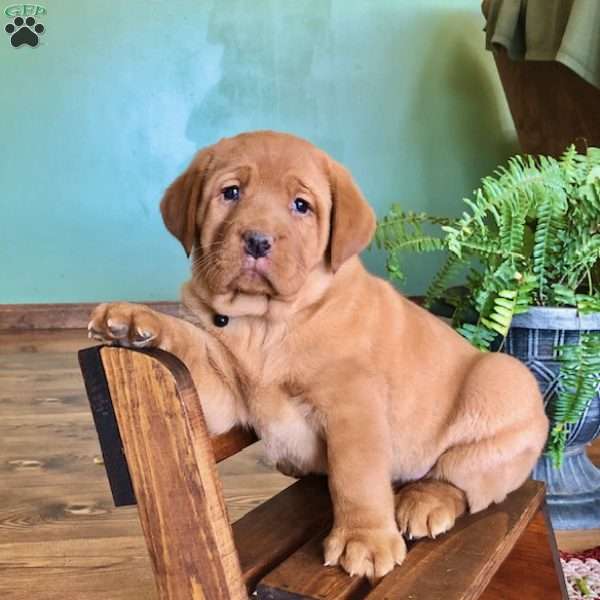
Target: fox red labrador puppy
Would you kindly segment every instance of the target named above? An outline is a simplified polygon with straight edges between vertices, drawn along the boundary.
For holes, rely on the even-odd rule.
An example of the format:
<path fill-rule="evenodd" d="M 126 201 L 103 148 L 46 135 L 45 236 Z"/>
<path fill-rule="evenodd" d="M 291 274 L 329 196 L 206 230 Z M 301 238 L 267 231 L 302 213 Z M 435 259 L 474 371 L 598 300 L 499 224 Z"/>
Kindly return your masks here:
<path fill-rule="evenodd" d="M 186 171 L 168 188 L 160 206 L 165 225 L 192 258 L 192 277 L 183 287 L 183 302 L 197 316 L 199 326 L 129 303 L 102 304 L 95 309 L 90 325 L 91 335 L 130 347 L 159 347 L 178 356 L 188 367 L 196 383 L 210 432 L 218 434 L 240 424 L 255 428 L 273 462 L 286 473 L 328 473 L 335 523 L 325 542 L 325 563 L 339 564 L 350 574 L 381 577 L 402 561 L 406 553 L 402 532 L 410 537 L 435 536 L 447 531 L 464 511 L 476 512 L 500 500 L 525 481 L 544 445 L 548 426 L 536 380 L 522 364 L 507 355 L 481 353 L 436 317 L 404 298 L 388 283 L 368 273 L 357 256 L 371 241 L 376 217 L 346 168 L 306 141 L 280 132 L 253 132 L 222 140 L 198 153 Z M 391 482 L 409 482 L 394 500 Z"/>

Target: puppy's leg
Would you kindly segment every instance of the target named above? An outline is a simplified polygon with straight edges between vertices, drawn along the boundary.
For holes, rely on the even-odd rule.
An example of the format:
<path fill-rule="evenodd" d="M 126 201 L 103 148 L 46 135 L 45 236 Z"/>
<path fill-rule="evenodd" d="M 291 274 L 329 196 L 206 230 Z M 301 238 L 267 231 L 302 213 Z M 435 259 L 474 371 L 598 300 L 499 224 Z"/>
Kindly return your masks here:
<path fill-rule="evenodd" d="M 404 559 L 406 550 L 404 541 L 395 523 L 393 497 L 390 479 L 391 449 L 389 429 L 384 403 L 373 399 L 373 387 L 367 382 L 354 382 L 348 387 L 338 383 L 346 380 L 337 379 L 336 393 L 337 401 L 326 413 L 326 429 L 329 481 L 334 511 L 334 526 L 325 541 L 325 564 L 334 565 L 339 564 L 351 575 L 367 576 L 371 579 L 382 577 Z"/>
<path fill-rule="evenodd" d="M 465 512 L 467 504 L 464 492 L 456 487 L 448 483 L 431 479 L 427 479 L 406 485 L 396 494 L 396 519 L 401 532 L 406 535 L 409 539 L 427 537 L 434 538 L 452 528 L 457 518 Z"/>
<path fill-rule="evenodd" d="M 455 418 L 448 426 L 446 451 L 442 453 L 428 475 L 428 479 L 414 484 L 401 491 L 398 501 L 397 516 L 400 529 L 415 537 L 427 535 L 434 536 L 451 527 L 455 519 L 468 507 L 470 512 L 481 511 L 492 503 L 503 501 L 507 494 L 519 487 L 529 475 L 544 445 L 548 429 L 548 424 L 538 386 L 533 376 L 521 363 L 504 354 L 485 354 L 475 364 L 464 384 Z"/>
<path fill-rule="evenodd" d="M 456 520 L 468 508 L 473 513 L 484 509 L 492 503 L 502 502 L 508 493 L 521 485 L 530 473 L 539 455 L 539 449 L 526 448 L 522 431 L 514 430 L 498 434 L 490 438 L 469 444 L 453 446 L 442 454 L 430 472 L 427 479 L 407 485 L 398 492 L 396 516 L 400 530 L 412 538 L 434 537 L 450 529 Z"/>
<path fill-rule="evenodd" d="M 231 367 L 211 341 L 211 336 L 201 328 L 180 319 L 157 312 L 143 305 L 128 303 L 112 303 L 98 305 L 92 313 L 89 328 L 90 336 L 96 339 L 127 347 L 142 348 L 159 348 L 173 354 L 185 364 L 190 372 L 201 400 L 208 429 L 213 434 L 223 433 L 242 421 L 241 416 L 244 410 L 228 385 L 224 383 L 223 379 L 236 380 Z"/>
<path fill-rule="evenodd" d="M 438 460 L 430 474 L 431 477 L 447 481 L 464 491 L 470 512 L 474 513 L 487 508 L 490 504 L 502 502 L 510 492 L 522 485 L 531 472 L 540 453 L 540 448 L 532 448 L 524 444 L 522 432 L 517 430 L 500 433 L 490 438 L 471 444 L 455 446 L 446 451 Z"/>
<path fill-rule="evenodd" d="M 529 475 L 544 446 L 548 430 L 548 420 L 544 413 L 543 403 L 536 380 L 524 365 L 508 355 L 492 353 L 483 355 L 473 367 L 464 384 L 455 419 L 449 428 L 447 449 L 440 457 L 431 471 L 430 476 L 450 483 L 465 492 L 470 512 L 476 512 L 486 508 L 493 502 L 502 502 L 507 494 L 520 486 Z"/>

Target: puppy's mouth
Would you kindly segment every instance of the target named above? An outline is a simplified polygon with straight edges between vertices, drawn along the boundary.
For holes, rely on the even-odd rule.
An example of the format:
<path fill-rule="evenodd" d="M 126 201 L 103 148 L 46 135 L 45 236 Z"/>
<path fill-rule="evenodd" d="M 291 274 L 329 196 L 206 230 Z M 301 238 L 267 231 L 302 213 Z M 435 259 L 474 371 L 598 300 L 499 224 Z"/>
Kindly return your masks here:
<path fill-rule="evenodd" d="M 242 275 L 246 275 L 251 278 L 268 278 L 268 272 L 271 266 L 271 261 L 269 257 L 254 258 L 250 256 L 244 256 L 242 260 L 241 270 L 240 271 Z"/>
<path fill-rule="evenodd" d="M 274 294 L 276 291 L 270 277 L 271 263 L 271 259 L 267 257 L 254 258 L 246 255 L 242 259 L 238 276 L 233 279 L 232 286 L 238 291 L 254 294 Z"/>

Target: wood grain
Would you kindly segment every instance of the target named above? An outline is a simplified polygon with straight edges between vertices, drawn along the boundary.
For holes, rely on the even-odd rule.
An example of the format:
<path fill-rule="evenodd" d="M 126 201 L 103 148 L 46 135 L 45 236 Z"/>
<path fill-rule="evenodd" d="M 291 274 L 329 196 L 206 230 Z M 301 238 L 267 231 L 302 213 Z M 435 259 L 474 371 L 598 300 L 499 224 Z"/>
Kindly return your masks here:
<path fill-rule="evenodd" d="M 530 481 L 510 495 L 504 503 L 493 506 L 480 513 L 463 517 L 451 531 L 438 539 L 420 541 L 411 547 L 404 563 L 383 579 L 366 597 L 370 600 L 409 598 L 416 600 L 472 600 L 479 597 L 537 511 L 543 499 L 544 491 L 543 484 Z M 257 588 L 259 599 L 290 599 L 340 600 L 360 597 L 363 583 L 360 579 L 347 577 L 341 570 L 322 566 L 322 536 L 316 536 L 264 578 Z"/>
<path fill-rule="evenodd" d="M 323 540 L 327 532 L 324 531 L 311 539 L 289 558 L 264 577 L 257 587 L 257 596 L 259 600 L 346 600 L 350 598 L 364 598 L 371 588 L 365 578 L 351 577 L 339 568 L 323 566 Z M 404 598 L 404 596 L 394 596 L 398 598 Z"/>
<path fill-rule="evenodd" d="M 544 498 L 544 487 L 540 482 L 528 481 L 518 490 L 509 495 L 502 504 L 491 506 L 484 511 L 461 518 L 450 532 L 437 540 L 424 540 L 416 544 L 409 553 L 403 567 L 390 574 L 368 596 L 368 600 L 380 600 L 394 598 L 413 598 L 417 600 L 442 600 L 448 598 L 455 600 L 474 600 L 481 594 L 492 578 L 538 510 Z"/>
<path fill-rule="evenodd" d="M 306 477 L 256 508 L 233 525 L 234 538 L 239 555 L 243 575 L 249 590 L 253 590 L 259 580 L 296 550 L 315 533 L 325 531 L 331 524 L 332 509 L 326 479 L 321 477 Z"/>
<path fill-rule="evenodd" d="M 136 501 L 128 467 L 123 451 L 123 445 L 109 389 L 109 382 L 100 356 L 105 348 L 107 353 L 112 351 L 111 346 L 97 345 L 78 351 L 78 357 L 95 426 L 97 431 L 103 458 L 115 506 L 134 505 Z M 236 454 L 258 440 L 255 432 L 247 428 L 234 428 L 234 429 L 210 439 L 215 460 L 219 462 Z M 165 353 L 157 350 L 140 351 L 135 349 L 129 352 L 141 352 L 156 359 L 160 364 L 165 358 Z M 187 386 L 192 387 L 192 383 L 186 381 Z"/>
<path fill-rule="evenodd" d="M 589 83 L 563 64 L 555 61 L 513 61 L 509 59 L 504 48 L 498 48 L 493 54 L 517 132 L 522 151 L 531 154 L 544 154 L 560 156 L 569 144 L 576 143 L 578 150 L 583 151 L 589 146 L 600 146 L 600 90 Z"/>
<path fill-rule="evenodd" d="M 517 582 L 520 597 L 525 598 L 549 600 L 567 600 L 568 596 L 562 571 L 558 551 L 546 508 L 543 504 L 517 541 L 508 558 L 502 564 L 481 596 L 479 600 L 505 600 L 511 597 L 515 590 L 515 583 Z"/>
<path fill-rule="evenodd" d="M 0 596 L 5 600 L 157 600 L 157 596 L 143 537 L 139 536 L 132 537 L 123 535 L 111 538 L 111 544 L 100 538 L 54 540 L 23 544 L 0 544 Z"/>
<path fill-rule="evenodd" d="M 247 597 L 226 511 L 211 444 L 206 429 L 200 403 L 186 368 L 174 356 L 163 353 L 162 357 L 107 346 L 100 351 L 136 495 L 140 517 L 153 567 L 159 596 L 163 600 L 240 600 Z"/>
<path fill-rule="evenodd" d="M 17 330 L 21 331 L 43 329 L 85 329 L 90 319 L 91 312 L 102 301 L 90 303 L 65 303 L 43 304 L 0 304 L 0 330 Z M 182 306 L 179 302 L 169 301 L 155 301 L 145 302 L 136 302 L 144 304 L 157 311 L 179 317 L 182 313 Z"/>
<path fill-rule="evenodd" d="M 220 462 L 236 454 L 257 441 L 258 439 L 254 431 L 242 428 L 237 428 L 220 435 L 210 438 L 211 443 L 214 456 L 216 461 Z"/>

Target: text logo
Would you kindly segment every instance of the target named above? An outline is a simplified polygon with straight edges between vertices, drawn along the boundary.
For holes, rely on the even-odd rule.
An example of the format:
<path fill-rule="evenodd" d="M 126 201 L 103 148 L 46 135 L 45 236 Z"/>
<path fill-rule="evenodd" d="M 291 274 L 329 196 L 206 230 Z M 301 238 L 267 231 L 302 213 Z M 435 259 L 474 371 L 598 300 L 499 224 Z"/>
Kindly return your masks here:
<path fill-rule="evenodd" d="M 44 6 L 33 4 L 14 4 L 6 7 L 4 12 L 6 16 L 11 17 L 15 17 L 19 16 L 23 17 L 32 16 L 34 17 L 48 14 Z"/>

